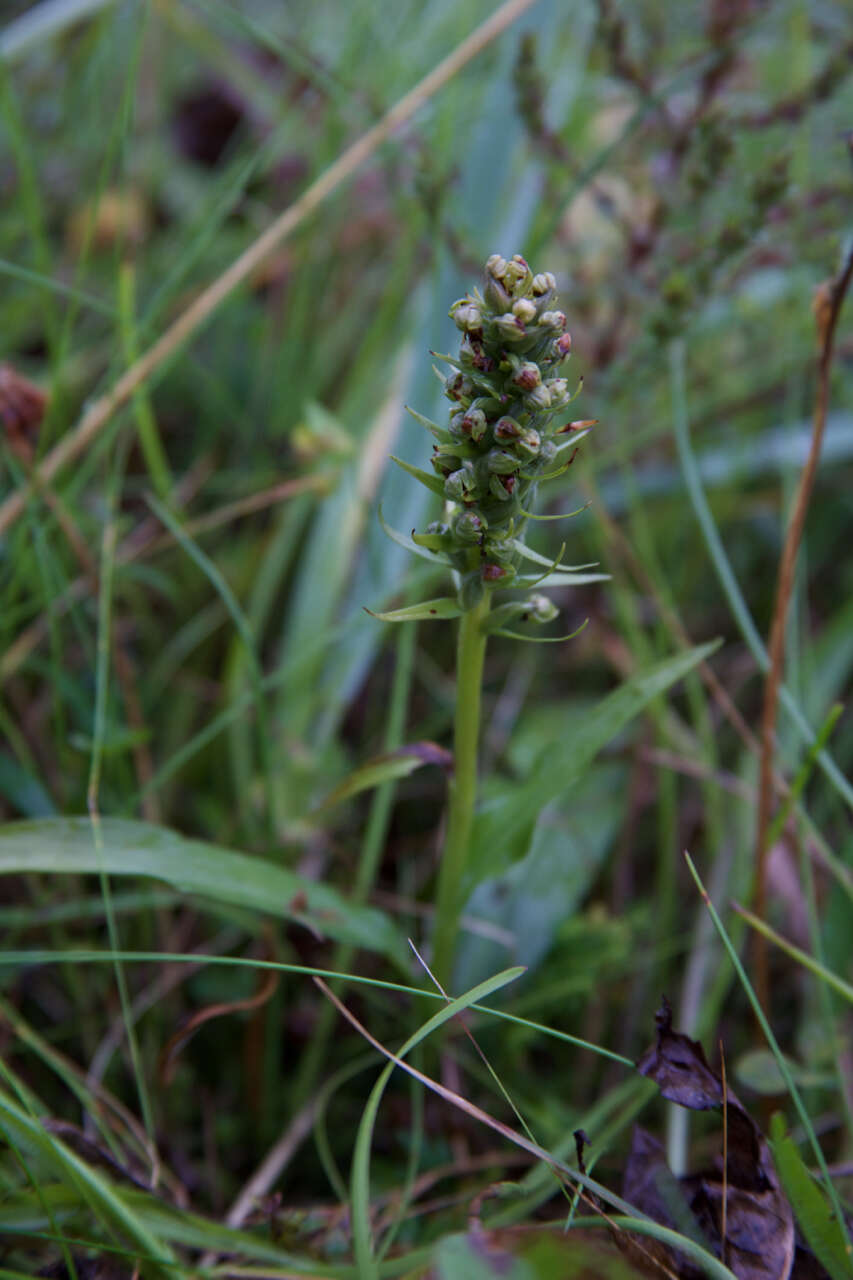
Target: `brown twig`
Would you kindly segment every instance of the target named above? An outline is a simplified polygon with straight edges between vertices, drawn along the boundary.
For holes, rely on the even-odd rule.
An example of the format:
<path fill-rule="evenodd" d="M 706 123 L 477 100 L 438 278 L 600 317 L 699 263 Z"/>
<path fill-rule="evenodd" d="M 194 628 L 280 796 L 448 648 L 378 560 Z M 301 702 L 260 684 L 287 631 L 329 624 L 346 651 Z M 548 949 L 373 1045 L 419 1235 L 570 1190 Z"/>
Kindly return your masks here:
<path fill-rule="evenodd" d="M 829 404 L 830 378 L 835 332 L 842 305 L 853 274 L 853 250 L 851 246 L 837 276 L 821 285 L 815 298 L 814 307 L 819 347 L 817 371 L 818 376 L 810 450 L 800 479 L 779 565 L 775 603 L 768 646 L 770 664 L 766 677 L 761 725 L 761 748 L 758 815 L 756 833 L 756 915 L 764 918 L 767 893 L 767 835 L 771 812 L 774 741 L 779 692 L 783 674 L 786 620 L 793 587 L 797 557 L 819 460 Z M 766 1009 L 769 995 L 768 952 L 766 940 L 759 937 L 756 941 L 756 990 L 760 1002 Z"/>
<path fill-rule="evenodd" d="M 67 433 L 42 461 L 35 473 L 38 482 L 46 484 L 88 448 L 114 414 L 129 400 L 142 384 L 204 326 L 221 303 L 250 278 L 258 266 L 345 181 L 460 70 L 517 19 L 535 0 L 507 0 L 487 19 L 338 157 L 248 248 L 183 311 L 154 344 L 127 369 L 110 390 L 96 400 L 83 415 L 75 428 Z M 32 488 L 28 485 L 9 496 L 0 506 L 0 534 L 4 533 L 22 513 Z"/>

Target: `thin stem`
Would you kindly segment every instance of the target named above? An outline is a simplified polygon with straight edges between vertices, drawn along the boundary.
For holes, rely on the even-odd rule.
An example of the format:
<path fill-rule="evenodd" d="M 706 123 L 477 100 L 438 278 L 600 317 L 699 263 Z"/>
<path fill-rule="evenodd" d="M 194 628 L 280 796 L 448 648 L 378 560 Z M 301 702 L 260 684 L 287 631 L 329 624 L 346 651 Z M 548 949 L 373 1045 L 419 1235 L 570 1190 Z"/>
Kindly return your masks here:
<path fill-rule="evenodd" d="M 766 911 L 767 887 L 768 834 L 772 805 L 772 776 L 777 711 L 784 666 L 785 632 L 789 601 L 793 590 L 797 558 L 818 466 L 829 404 L 830 378 L 836 326 L 843 302 L 853 274 L 853 246 L 850 246 L 838 277 L 824 284 L 818 295 L 815 309 L 819 341 L 818 377 L 812 436 L 808 457 L 799 482 L 793 511 L 786 534 L 777 577 L 776 597 L 768 646 L 770 663 L 766 678 L 761 725 L 761 747 L 759 793 L 755 851 L 756 865 L 756 914 L 763 918 Z M 762 937 L 756 951 L 756 988 L 759 1001 L 766 1008 L 769 1002 L 769 962 L 766 942 Z"/>
<path fill-rule="evenodd" d="M 450 801 L 447 836 L 439 871 L 436 904 L 436 920 L 433 953 L 433 970 L 438 981 L 447 989 L 452 975 L 452 966 L 461 910 L 463 881 L 469 851 L 476 796 L 482 677 L 487 637 L 481 625 L 490 612 L 490 596 L 487 591 L 479 603 L 460 618 L 457 657 L 457 695 L 454 728 L 454 771 L 449 790 Z"/>

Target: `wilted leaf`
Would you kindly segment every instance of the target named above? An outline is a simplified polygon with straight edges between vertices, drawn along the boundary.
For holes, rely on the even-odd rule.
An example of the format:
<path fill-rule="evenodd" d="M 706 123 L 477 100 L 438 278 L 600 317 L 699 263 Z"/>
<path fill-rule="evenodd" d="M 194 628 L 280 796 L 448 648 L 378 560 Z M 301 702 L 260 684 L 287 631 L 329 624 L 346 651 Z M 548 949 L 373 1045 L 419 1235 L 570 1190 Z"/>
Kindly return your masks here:
<path fill-rule="evenodd" d="M 740 1280 L 790 1280 L 795 1252 L 793 1212 L 781 1188 L 769 1147 L 760 1130 L 730 1089 L 726 1092 L 726 1169 L 704 1172 L 681 1180 L 695 1227 L 704 1235 L 712 1251 L 730 1267 Z M 693 1110 L 722 1109 L 724 1094 L 722 1080 L 710 1067 L 700 1043 L 672 1029 L 672 1009 L 665 998 L 656 1018 L 657 1040 L 641 1057 L 636 1069 L 656 1082 L 665 1098 Z M 646 1143 L 631 1168 L 631 1177 L 642 1192 L 648 1185 L 659 1188 L 661 1152 Z M 672 1205 L 667 1199 L 663 1209 L 648 1200 L 647 1213 L 670 1226 L 673 1219 Z M 672 1258 L 677 1275 L 691 1278 L 698 1274 L 691 1264 Z"/>

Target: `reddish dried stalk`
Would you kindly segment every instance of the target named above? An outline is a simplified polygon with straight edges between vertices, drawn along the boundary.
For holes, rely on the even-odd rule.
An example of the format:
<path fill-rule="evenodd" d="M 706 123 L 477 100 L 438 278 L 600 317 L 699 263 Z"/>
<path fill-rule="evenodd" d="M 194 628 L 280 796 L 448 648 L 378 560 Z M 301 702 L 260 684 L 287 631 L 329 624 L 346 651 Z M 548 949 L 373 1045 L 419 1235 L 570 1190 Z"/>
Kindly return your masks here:
<path fill-rule="evenodd" d="M 814 308 L 819 344 L 817 389 L 809 454 L 801 476 L 778 570 L 776 597 L 768 646 L 770 663 L 766 677 L 761 727 L 761 748 L 758 814 L 756 836 L 756 915 L 765 916 L 767 893 L 767 833 L 771 815 L 774 742 L 779 690 L 783 674 L 786 620 L 795 577 L 796 561 L 818 465 L 828 410 L 831 366 L 838 318 L 853 272 L 853 246 L 850 247 L 839 274 L 821 286 L 815 298 Z M 767 940 L 760 936 L 756 939 L 756 991 L 762 1006 L 767 1008 L 769 989 Z"/>

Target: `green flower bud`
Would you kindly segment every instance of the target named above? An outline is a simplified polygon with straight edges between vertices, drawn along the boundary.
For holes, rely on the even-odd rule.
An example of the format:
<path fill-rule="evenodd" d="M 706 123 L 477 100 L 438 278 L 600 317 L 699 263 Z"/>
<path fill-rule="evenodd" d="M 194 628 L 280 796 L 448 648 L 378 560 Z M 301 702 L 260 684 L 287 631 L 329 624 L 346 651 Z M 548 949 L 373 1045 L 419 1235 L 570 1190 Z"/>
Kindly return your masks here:
<path fill-rule="evenodd" d="M 519 423 L 511 416 L 506 415 L 501 417 L 495 425 L 493 432 L 494 438 L 498 443 L 509 442 L 513 442 L 519 438 L 522 433 L 522 429 Z"/>
<path fill-rule="evenodd" d="M 452 531 L 455 537 L 467 544 L 477 544 L 486 532 L 487 524 L 485 520 L 473 511 L 467 510 L 458 514 L 454 519 L 452 525 Z"/>
<path fill-rule="evenodd" d="M 542 384 L 534 388 L 525 398 L 525 405 L 532 410 L 548 410 L 552 405 L 551 393 L 549 389 L 549 384 Z"/>
<path fill-rule="evenodd" d="M 518 554 L 510 539 L 494 539 L 490 538 L 488 542 L 488 555 L 490 560 L 507 569 L 514 569 Z"/>
<path fill-rule="evenodd" d="M 563 407 L 570 402 L 572 397 L 568 387 L 568 381 L 564 378 L 557 378 L 549 380 L 546 384 L 550 394 L 551 402 L 551 408 L 556 410 Z"/>
<path fill-rule="evenodd" d="M 476 481 L 472 465 L 468 460 L 460 468 L 447 475 L 445 482 L 445 494 L 451 500 L 464 502 L 476 491 Z"/>
<path fill-rule="evenodd" d="M 553 352 L 553 358 L 559 361 L 565 359 L 570 353 L 572 346 L 572 341 L 570 333 L 565 332 L 554 342 L 552 350 Z"/>
<path fill-rule="evenodd" d="M 536 317 L 536 308 L 533 302 L 526 298 L 521 298 L 512 305 L 512 314 L 524 325 L 531 323 Z"/>
<path fill-rule="evenodd" d="M 474 386 L 471 380 L 460 371 L 454 371 L 445 381 L 444 388 L 445 394 L 449 399 L 462 402 L 474 395 Z"/>
<path fill-rule="evenodd" d="M 532 273 L 525 259 L 520 255 L 516 254 L 506 266 L 502 276 L 503 285 L 509 292 L 517 297 L 521 297 L 529 290 L 533 278 Z"/>
<path fill-rule="evenodd" d="M 516 486 L 516 479 L 515 475 L 509 474 L 492 474 L 489 484 L 489 491 L 492 496 L 503 502 L 507 501 L 513 497 Z"/>
<path fill-rule="evenodd" d="M 460 427 L 463 433 L 471 438 L 473 442 L 478 443 L 486 433 L 487 421 L 485 413 L 480 408 L 469 408 L 461 418 Z"/>
<path fill-rule="evenodd" d="M 489 373 L 494 367 L 494 361 L 484 350 L 478 334 L 474 336 L 466 333 L 461 343 L 459 356 L 460 362 L 467 369 L 481 373 Z"/>
<path fill-rule="evenodd" d="M 466 298 L 454 303 L 449 313 L 457 327 L 464 332 L 479 332 L 482 326 L 482 317 L 479 309 Z"/>
<path fill-rule="evenodd" d="M 519 454 L 526 458 L 533 458 L 538 456 L 541 448 L 541 436 L 537 430 L 529 428 L 523 431 L 516 444 L 516 449 Z"/>
<path fill-rule="evenodd" d="M 511 475 L 517 473 L 519 467 L 518 460 L 513 453 L 498 449 L 491 449 L 488 455 L 488 471 L 493 474 Z"/>
<path fill-rule="evenodd" d="M 484 299 L 487 305 L 495 312 L 504 312 L 509 309 L 511 301 L 510 294 L 502 283 L 507 266 L 506 260 L 499 255 L 493 254 L 486 262 L 486 282 L 484 288 Z"/>
<path fill-rule="evenodd" d="M 556 291 L 556 278 L 551 272 L 546 272 L 535 275 L 532 282 L 532 292 L 535 297 L 541 298 L 542 296 Z"/>
<path fill-rule="evenodd" d="M 526 603 L 528 619 L 541 624 L 552 621 L 558 614 L 558 609 L 548 597 L 538 593 L 531 596 Z"/>

